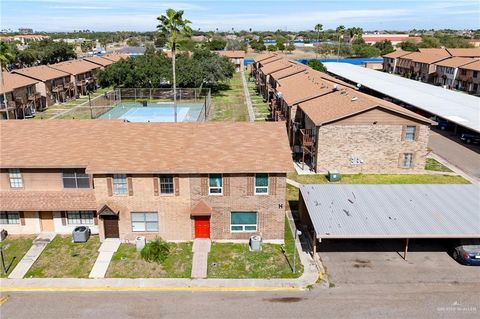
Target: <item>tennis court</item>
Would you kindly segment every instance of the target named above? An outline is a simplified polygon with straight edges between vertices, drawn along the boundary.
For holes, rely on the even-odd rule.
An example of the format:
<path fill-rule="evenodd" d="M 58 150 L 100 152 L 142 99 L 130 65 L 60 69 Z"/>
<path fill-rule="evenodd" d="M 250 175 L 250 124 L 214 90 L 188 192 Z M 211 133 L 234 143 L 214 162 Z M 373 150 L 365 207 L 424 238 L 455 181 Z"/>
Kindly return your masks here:
<path fill-rule="evenodd" d="M 115 107 L 98 118 L 103 119 L 121 119 L 133 122 L 175 122 L 175 112 L 173 103 L 162 103 L 158 104 L 156 103 L 144 105 L 137 103 L 133 103 L 129 104 L 122 104 Z M 204 103 L 188 103 L 184 104 L 177 104 L 177 122 L 187 122 L 198 121 L 204 107 Z"/>

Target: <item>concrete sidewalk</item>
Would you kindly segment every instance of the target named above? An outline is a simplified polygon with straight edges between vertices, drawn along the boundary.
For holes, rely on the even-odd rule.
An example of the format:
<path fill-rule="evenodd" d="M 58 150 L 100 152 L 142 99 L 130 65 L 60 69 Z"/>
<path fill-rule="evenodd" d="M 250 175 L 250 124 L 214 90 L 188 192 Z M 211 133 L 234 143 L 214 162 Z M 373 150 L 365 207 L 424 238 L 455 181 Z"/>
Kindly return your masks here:
<path fill-rule="evenodd" d="M 19 279 L 23 278 L 28 271 L 41 254 L 49 242 L 50 243 L 56 235 L 55 233 L 40 233 L 33 241 L 31 247 L 20 261 L 9 275 L 8 278 L 13 279 Z"/>
<path fill-rule="evenodd" d="M 208 260 L 208 253 L 210 252 L 211 244 L 211 240 L 206 238 L 198 238 L 194 240 L 192 249 L 193 253 L 192 267 L 191 278 L 207 278 Z"/>
<path fill-rule="evenodd" d="M 250 122 L 254 122 L 255 120 L 255 115 L 248 88 L 248 84 L 244 73 L 243 70 L 240 70 L 242 80 L 244 95 L 245 100 L 247 107 L 248 114 L 249 116 L 249 120 Z"/>
<path fill-rule="evenodd" d="M 109 265 L 114 253 L 117 251 L 120 244 L 120 239 L 112 238 L 107 238 L 102 244 L 99 249 L 99 254 L 91 271 L 88 278 L 104 278 L 107 271 Z"/>

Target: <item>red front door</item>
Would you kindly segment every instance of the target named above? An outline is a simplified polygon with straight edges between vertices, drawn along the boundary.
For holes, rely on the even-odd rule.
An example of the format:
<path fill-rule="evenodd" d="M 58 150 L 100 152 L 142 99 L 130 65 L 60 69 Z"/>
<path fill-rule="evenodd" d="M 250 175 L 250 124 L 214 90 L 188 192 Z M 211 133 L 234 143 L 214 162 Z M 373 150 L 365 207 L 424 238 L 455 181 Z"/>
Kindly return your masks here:
<path fill-rule="evenodd" d="M 210 217 L 208 216 L 199 216 L 195 217 L 195 238 L 210 238 Z"/>

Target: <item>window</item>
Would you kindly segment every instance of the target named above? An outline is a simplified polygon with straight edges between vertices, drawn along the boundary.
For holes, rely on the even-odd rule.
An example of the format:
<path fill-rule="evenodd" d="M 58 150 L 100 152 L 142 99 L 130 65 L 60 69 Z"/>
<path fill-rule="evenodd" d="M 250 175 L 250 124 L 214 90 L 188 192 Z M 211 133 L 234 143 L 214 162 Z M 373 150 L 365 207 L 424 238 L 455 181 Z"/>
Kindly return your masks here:
<path fill-rule="evenodd" d="M 268 178 L 269 178 L 268 174 L 256 174 L 255 177 L 255 194 L 261 194 L 268 195 Z"/>
<path fill-rule="evenodd" d="M 416 130 L 416 126 L 407 126 L 405 130 L 405 140 L 408 141 L 414 141 L 415 139 Z"/>
<path fill-rule="evenodd" d="M 257 212 L 231 212 L 231 232 L 253 232 L 257 231 Z"/>
<path fill-rule="evenodd" d="M 86 174 L 84 169 L 69 169 L 63 171 L 63 180 L 64 188 L 88 188 L 90 187 L 90 183 L 89 176 Z"/>
<path fill-rule="evenodd" d="M 160 193 L 163 194 L 173 194 L 174 192 L 174 183 L 173 176 L 165 175 L 161 176 L 160 177 Z"/>
<path fill-rule="evenodd" d="M 0 212 L 0 224 L 19 224 L 20 222 L 19 213 L 17 212 Z"/>
<path fill-rule="evenodd" d="M 93 212 L 89 211 L 70 211 L 72 212 L 67 212 L 67 218 L 68 224 L 76 225 L 78 224 L 82 225 L 89 224 L 93 224 Z"/>
<path fill-rule="evenodd" d="M 27 94 L 29 95 L 33 94 L 33 86 L 27 86 Z"/>
<path fill-rule="evenodd" d="M 23 186 L 23 182 L 22 175 L 19 169 L 9 169 L 9 173 L 10 187 L 13 188 L 22 188 Z"/>
<path fill-rule="evenodd" d="M 403 156 L 402 163 L 402 167 L 405 168 L 410 168 L 412 167 L 413 155 L 412 153 L 404 153 Z"/>
<path fill-rule="evenodd" d="M 222 175 L 220 174 L 210 174 L 209 177 L 209 194 L 212 195 L 219 195 L 223 194 L 223 186 Z"/>
<path fill-rule="evenodd" d="M 114 174 L 113 177 L 113 193 L 116 195 L 126 195 L 128 192 L 127 178 L 126 174 Z"/>
<path fill-rule="evenodd" d="M 473 78 L 477 78 L 478 74 L 478 71 L 473 71 Z"/>
<path fill-rule="evenodd" d="M 159 229 L 158 224 L 158 216 L 157 212 L 132 212 L 131 214 L 132 232 L 158 232 Z"/>

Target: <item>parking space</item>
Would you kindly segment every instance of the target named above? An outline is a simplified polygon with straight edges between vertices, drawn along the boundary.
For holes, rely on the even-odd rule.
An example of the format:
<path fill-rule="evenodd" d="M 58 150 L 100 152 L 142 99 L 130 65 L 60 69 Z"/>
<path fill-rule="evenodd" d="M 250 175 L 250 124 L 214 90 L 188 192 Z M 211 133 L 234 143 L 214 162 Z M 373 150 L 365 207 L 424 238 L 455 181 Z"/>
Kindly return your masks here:
<path fill-rule="evenodd" d="M 454 284 L 478 282 L 480 285 L 480 267 L 464 266 L 456 262 L 449 254 L 449 248 L 456 244 L 451 240 L 431 240 L 420 239 L 416 240 L 410 240 L 407 260 L 403 260 L 404 240 L 324 240 L 319 245 L 319 254 L 329 276 L 329 280 L 337 286 L 344 284 L 387 284 L 450 283 Z"/>

